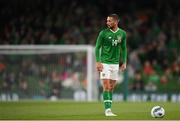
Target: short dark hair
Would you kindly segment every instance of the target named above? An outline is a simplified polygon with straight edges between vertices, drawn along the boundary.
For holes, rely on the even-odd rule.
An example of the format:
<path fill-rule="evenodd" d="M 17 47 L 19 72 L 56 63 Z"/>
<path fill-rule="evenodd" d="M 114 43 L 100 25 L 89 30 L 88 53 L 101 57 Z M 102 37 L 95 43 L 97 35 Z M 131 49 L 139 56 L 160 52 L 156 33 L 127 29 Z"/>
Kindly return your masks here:
<path fill-rule="evenodd" d="M 116 14 L 111 14 L 107 16 L 110 17 L 111 17 L 119 22 L 119 16 Z"/>

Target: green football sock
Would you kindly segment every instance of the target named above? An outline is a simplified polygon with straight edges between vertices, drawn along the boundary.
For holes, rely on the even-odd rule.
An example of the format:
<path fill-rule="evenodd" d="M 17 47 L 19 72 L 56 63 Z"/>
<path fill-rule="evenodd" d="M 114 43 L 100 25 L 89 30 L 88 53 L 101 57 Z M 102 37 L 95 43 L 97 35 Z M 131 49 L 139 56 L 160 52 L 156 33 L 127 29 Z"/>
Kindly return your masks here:
<path fill-rule="evenodd" d="M 109 100 L 111 101 L 110 104 L 110 109 L 112 105 L 112 91 L 110 91 L 109 94 Z"/>
<path fill-rule="evenodd" d="M 109 92 L 109 97 L 112 102 L 112 91 Z"/>
<path fill-rule="evenodd" d="M 112 92 L 106 91 L 103 92 L 104 105 L 105 109 L 111 108 L 112 100 Z"/>

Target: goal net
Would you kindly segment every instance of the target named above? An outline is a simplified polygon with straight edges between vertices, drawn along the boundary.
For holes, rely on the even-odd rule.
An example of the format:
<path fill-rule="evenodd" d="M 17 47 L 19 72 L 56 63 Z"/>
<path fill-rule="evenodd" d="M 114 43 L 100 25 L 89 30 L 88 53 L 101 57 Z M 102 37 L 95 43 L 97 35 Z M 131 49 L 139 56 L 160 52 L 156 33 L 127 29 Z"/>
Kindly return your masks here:
<path fill-rule="evenodd" d="M 31 99 L 51 99 L 49 100 L 67 99 L 81 101 L 90 101 L 97 100 L 98 96 L 97 91 L 97 81 L 95 67 L 94 47 L 85 45 L 33 45 L 11 46 L 0 46 L 0 92 L 0 100 L 8 100 Z"/>

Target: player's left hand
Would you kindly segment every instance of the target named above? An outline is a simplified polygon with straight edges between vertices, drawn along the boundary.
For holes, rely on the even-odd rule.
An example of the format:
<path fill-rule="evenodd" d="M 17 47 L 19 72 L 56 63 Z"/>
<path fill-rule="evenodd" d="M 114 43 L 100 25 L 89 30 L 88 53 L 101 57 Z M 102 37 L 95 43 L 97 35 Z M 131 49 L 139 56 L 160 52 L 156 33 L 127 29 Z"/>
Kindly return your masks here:
<path fill-rule="evenodd" d="M 126 63 L 122 63 L 124 64 L 120 65 L 120 71 L 124 71 L 126 68 Z"/>

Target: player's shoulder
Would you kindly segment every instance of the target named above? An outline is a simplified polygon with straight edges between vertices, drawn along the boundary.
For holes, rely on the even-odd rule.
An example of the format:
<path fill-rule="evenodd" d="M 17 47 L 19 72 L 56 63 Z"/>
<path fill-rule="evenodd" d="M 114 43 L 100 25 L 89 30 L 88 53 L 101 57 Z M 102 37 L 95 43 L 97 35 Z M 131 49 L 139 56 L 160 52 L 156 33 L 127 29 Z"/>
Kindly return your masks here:
<path fill-rule="evenodd" d="M 106 28 L 104 29 L 103 29 L 98 33 L 101 35 L 103 35 L 108 32 L 108 29 Z"/>
<path fill-rule="evenodd" d="M 102 29 L 100 32 L 103 33 L 108 32 L 110 30 L 107 28 Z"/>
<path fill-rule="evenodd" d="M 119 28 L 119 31 L 124 34 L 126 34 L 126 31 L 121 28 Z"/>

